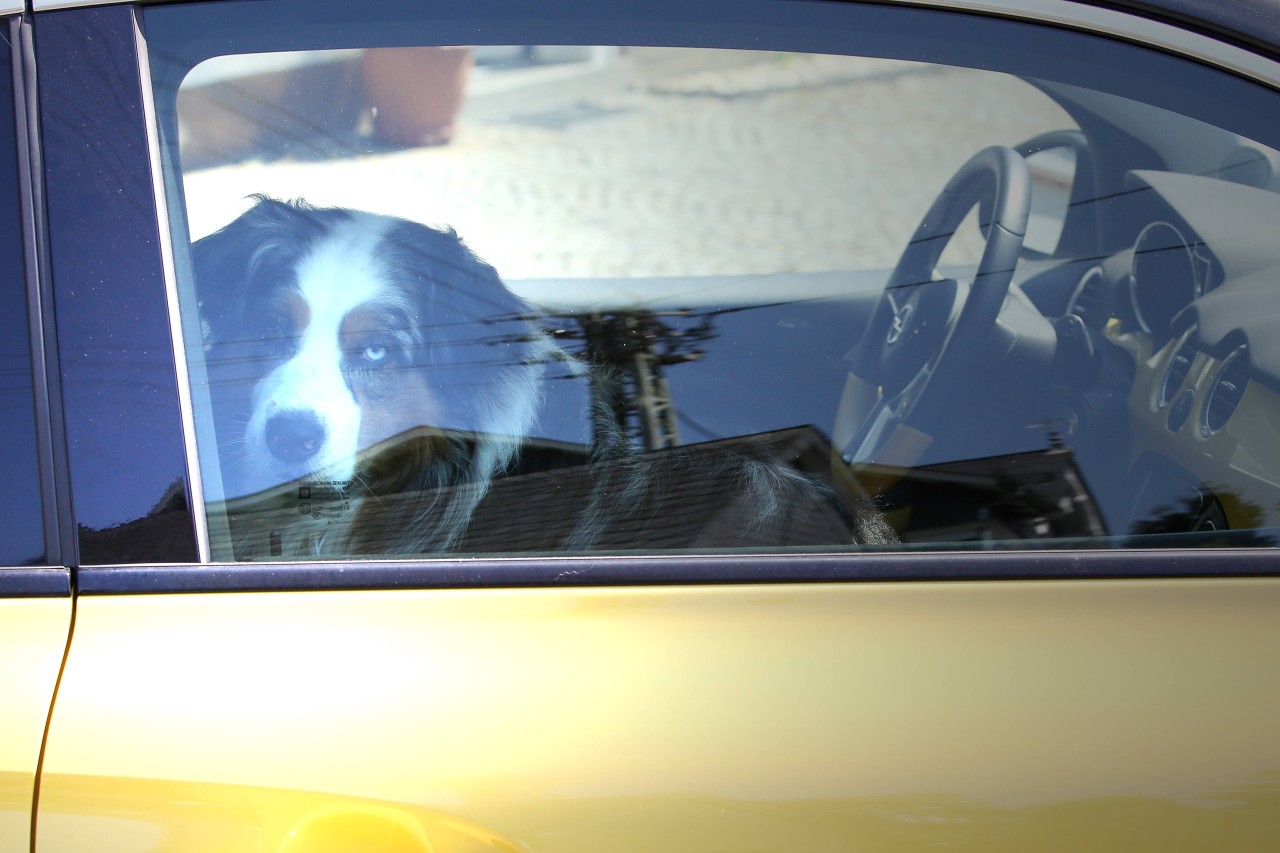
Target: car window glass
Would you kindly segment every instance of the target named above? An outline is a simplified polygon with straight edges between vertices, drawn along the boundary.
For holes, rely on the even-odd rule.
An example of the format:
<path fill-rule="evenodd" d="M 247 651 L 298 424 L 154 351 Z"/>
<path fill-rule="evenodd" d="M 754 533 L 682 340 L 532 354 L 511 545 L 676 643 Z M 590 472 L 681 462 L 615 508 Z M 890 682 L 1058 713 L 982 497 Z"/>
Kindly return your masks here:
<path fill-rule="evenodd" d="M 43 512 L 38 468 L 28 311 L 23 258 L 14 111 L 11 88 L 0 90 L 0 446 L 0 480 L 5 486 L 0 491 L 0 566 L 17 566 L 45 562 Z M 9 79 L 11 57 L 7 51 L 0 51 L 0 79 Z"/>
<path fill-rule="evenodd" d="M 1280 216 L 1273 147 L 1198 117 L 1070 80 L 884 56 L 690 46 L 494 44 L 409 45 L 337 40 L 327 49 L 237 53 L 186 62 L 156 47 L 157 78 L 179 86 L 156 91 L 166 135 L 180 293 L 213 555 L 217 560 L 457 553 L 1155 545 L 1177 543 L 1270 544 L 1280 472 L 1270 439 L 1280 372 L 1263 316 L 1280 315 L 1266 274 L 1279 257 L 1256 232 Z"/>

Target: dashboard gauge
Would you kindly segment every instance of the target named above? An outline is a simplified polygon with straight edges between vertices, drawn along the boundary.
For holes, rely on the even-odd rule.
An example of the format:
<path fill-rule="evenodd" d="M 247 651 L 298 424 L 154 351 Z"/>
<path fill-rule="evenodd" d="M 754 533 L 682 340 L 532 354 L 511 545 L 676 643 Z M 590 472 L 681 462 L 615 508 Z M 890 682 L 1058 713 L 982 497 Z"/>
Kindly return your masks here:
<path fill-rule="evenodd" d="M 1250 368 L 1247 346 L 1238 347 L 1228 355 L 1215 375 L 1206 397 L 1200 420 L 1201 434 L 1207 438 L 1215 434 L 1225 426 L 1239 405 L 1249 382 Z"/>
<path fill-rule="evenodd" d="M 1146 226 L 1135 241 L 1131 273 L 1131 296 L 1134 311 L 1139 323 L 1145 331 L 1160 338 L 1167 338 L 1173 318 L 1200 295 L 1194 252 L 1181 231 L 1169 222 L 1159 221 Z"/>
<path fill-rule="evenodd" d="M 1109 307 L 1105 304 L 1110 301 L 1106 292 L 1106 280 L 1102 266 L 1094 265 L 1087 270 L 1076 285 L 1069 300 L 1066 312 L 1080 317 L 1087 326 L 1100 327 L 1104 324 L 1109 314 Z"/>

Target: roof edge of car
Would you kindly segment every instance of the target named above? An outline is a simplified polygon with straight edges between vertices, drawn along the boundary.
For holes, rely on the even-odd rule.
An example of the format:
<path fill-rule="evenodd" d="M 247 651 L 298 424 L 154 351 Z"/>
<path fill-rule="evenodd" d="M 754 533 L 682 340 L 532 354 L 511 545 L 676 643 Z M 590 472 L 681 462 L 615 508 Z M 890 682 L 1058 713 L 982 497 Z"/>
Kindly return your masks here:
<path fill-rule="evenodd" d="M 1280 54 L 1280 0 L 1168 0 L 1077 0 L 1089 5 L 1116 10 L 1196 30 L 1274 56 Z"/>
<path fill-rule="evenodd" d="M 1274 63 L 1280 56 L 1280 0 L 881 0 L 904 5 L 972 12 L 1008 18 L 1037 21 L 1144 43 L 1175 54 L 1197 59 L 1274 86 L 1280 85 Z M 30 0 L 31 11 L 39 12 L 118 4 L 120 0 Z M 0 10 L 21 11 L 22 6 L 12 0 L 0 0 Z M 157 5 L 178 0 L 140 0 L 139 5 Z"/>

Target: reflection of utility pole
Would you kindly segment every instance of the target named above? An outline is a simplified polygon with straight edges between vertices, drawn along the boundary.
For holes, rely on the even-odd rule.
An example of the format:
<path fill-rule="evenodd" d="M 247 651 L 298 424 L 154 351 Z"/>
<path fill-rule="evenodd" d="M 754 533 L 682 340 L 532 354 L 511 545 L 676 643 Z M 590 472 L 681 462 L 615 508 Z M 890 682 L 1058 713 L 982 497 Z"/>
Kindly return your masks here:
<path fill-rule="evenodd" d="M 714 337 L 710 316 L 702 316 L 695 325 L 682 329 L 661 318 L 680 318 L 692 316 L 688 311 L 659 312 L 638 311 L 614 313 L 597 313 L 578 317 L 583 345 L 580 353 L 593 367 L 592 394 L 598 417 L 608 416 L 607 428 L 597 423 L 595 443 L 616 441 L 618 436 L 641 440 L 647 449 L 668 448 L 679 444 L 675 405 L 664 371 L 665 366 L 697 360 L 705 352 L 695 346 Z M 559 339 L 579 337 L 570 332 Z"/>
<path fill-rule="evenodd" d="M 648 450 L 678 446 L 679 440 L 674 402 L 670 395 L 669 385 L 661 369 L 664 362 L 649 349 L 635 353 L 633 370 L 638 390 L 636 402 L 643 416 L 643 429 Z"/>

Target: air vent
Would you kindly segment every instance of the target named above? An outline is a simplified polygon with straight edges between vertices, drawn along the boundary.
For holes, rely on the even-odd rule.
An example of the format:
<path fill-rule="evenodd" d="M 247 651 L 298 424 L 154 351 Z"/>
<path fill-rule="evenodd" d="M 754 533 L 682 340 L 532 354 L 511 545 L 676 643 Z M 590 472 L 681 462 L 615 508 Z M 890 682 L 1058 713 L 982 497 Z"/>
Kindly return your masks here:
<path fill-rule="evenodd" d="M 1157 408 L 1162 409 L 1172 401 L 1189 374 L 1196 355 L 1196 348 L 1189 342 L 1195 329 L 1191 329 L 1182 335 L 1172 357 L 1169 362 L 1157 396 Z"/>
<path fill-rule="evenodd" d="M 1229 353 L 1214 379 L 1206 396 L 1201 419 L 1201 433 L 1207 437 L 1211 436 L 1223 428 L 1236 410 L 1243 396 L 1249 380 L 1249 361 L 1246 347 L 1242 346 Z"/>
<path fill-rule="evenodd" d="M 1086 272 L 1078 284 L 1071 298 L 1067 313 L 1076 315 L 1084 321 L 1086 325 L 1093 326 L 1093 320 L 1097 314 L 1103 294 L 1103 286 L 1104 282 L 1102 268 L 1095 266 Z"/>

